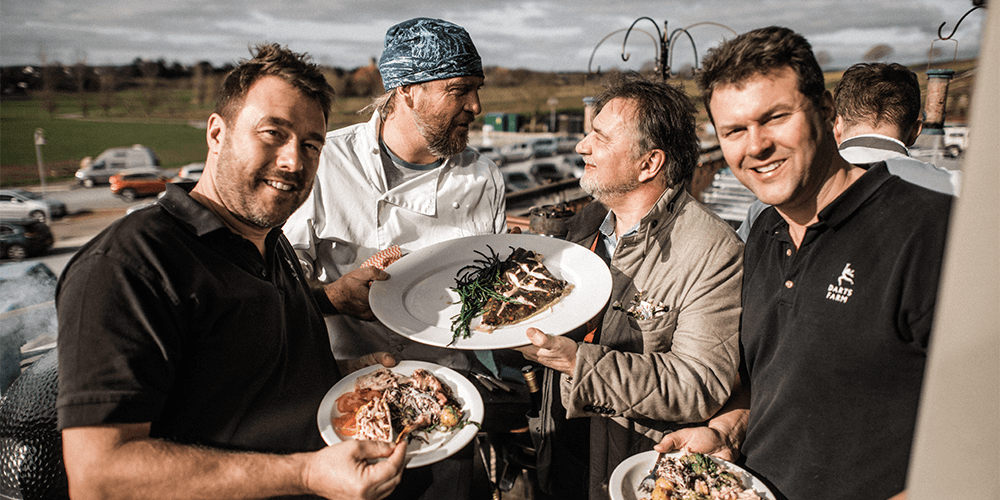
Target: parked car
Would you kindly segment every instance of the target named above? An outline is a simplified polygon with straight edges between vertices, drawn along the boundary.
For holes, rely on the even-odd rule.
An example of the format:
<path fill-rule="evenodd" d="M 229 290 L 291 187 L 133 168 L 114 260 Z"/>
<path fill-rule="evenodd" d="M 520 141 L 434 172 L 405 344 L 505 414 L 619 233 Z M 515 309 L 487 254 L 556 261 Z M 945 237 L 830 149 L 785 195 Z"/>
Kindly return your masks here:
<path fill-rule="evenodd" d="M 169 180 L 164 171 L 157 169 L 141 169 L 139 170 L 128 170 L 112 176 L 110 180 L 110 188 L 112 193 L 120 196 L 126 201 L 130 202 L 139 197 L 155 195 L 165 190 Z"/>
<path fill-rule="evenodd" d="M 548 157 L 556 154 L 558 149 L 556 138 L 539 138 L 532 141 L 531 146 L 532 152 L 535 157 Z"/>
<path fill-rule="evenodd" d="M 537 182 L 526 172 L 520 171 L 509 171 L 502 171 L 505 185 L 505 193 L 509 193 L 528 189 L 537 186 Z"/>
<path fill-rule="evenodd" d="M 54 239 L 50 229 L 45 223 L 32 219 L 5 219 L 0 222 L 0 256 L 12 259 L 21 259 L 42 254 L 48 251 L 54 243 Z"/>
<path fill-rule="evenodd" d="M 32 219 L 44 223 L 50 220 L 50 210 L 48 205 L 40 201 L 33 200 L 29 198 L 25 198 L 10 190 L 0 191 L 0 218 L 7 219 Z"/>
<path fill-rule="evenodd" d="M 192 181 L 197 182 L 200 178 L 204 169 L 205 165 L 202 161 L 198 163 L 191 163 L 182 167 L 177 174 L 170 182 L 177 182 Z"/>
<path fill-rule="evenodd" d="M 528 159 L 534 154 L 530 143 L 523 142 L 506 145 L 502 147 L 500 151 L 504 158 L 506 163 L 524 161 Z"/>
<path fill-rule="evenodd" d="M 559 165 L 564 173 L 569 177 L 577 178 L 578 179 L 582 177 L 585 171 L 585 162 L 582 156 L 574 153 L 563 157 L 563 161 Z"/>
<path fill-rule="evenodd" d="M 545 184 L 553 182 L 557 182 L 563 180 L 565 176 L 557 167 L 555 163 L 550 163 L 536 163 L 531 166 L 530 171 L 531 174 L 539 184 Z"/>
<path fill-rule="evenodd" d="M 957 127 L 945 127 L 944 132 L 943 145 L 946 155 L 951 158 L 958 158 L 967 147 L 969 131 L 968 127 Z"/>
<path fill-rule="evenodd" d="M 63 217 L 67 214 L 67 209 L 65 203 L 59 200 L 50 198 L 45 198 L 39 193 L 20 189 L 1 190 L 0 193 L 6 194 L 10 194 L 23 201 L 31 200 L 43 203 L 47 205 L 49 209 L 50 215 L 53 219 L 57 219 Z"/>
<path fill-rule="evenodd" d="M 155 152 L 150 148 L 137 144 L 129 147 L 112 148 L 104 151 L 87 165 L 77 171 L 75 175 L 79 183 L 88 188 L 100 183 L 108 183 L 111 177 L 126 170 L 141 168 L 156 168 L 160 166 L 160 161 Z"/>
<path fill-rule="evenodd" d="M 503 165 L 505 161 L 504 156 L 500 152 L 500 150 L 492 146 L 474 146 L 474 149 L 478 150 L 482 155 L 492 160 L 498 167 Z"/>
<path fill-rule="evenodd" d="M 574 153 L 577 145 L 581 139 L 575 136 L 562 136 L 557 139 L 557 154 L 567 154 Z"/>

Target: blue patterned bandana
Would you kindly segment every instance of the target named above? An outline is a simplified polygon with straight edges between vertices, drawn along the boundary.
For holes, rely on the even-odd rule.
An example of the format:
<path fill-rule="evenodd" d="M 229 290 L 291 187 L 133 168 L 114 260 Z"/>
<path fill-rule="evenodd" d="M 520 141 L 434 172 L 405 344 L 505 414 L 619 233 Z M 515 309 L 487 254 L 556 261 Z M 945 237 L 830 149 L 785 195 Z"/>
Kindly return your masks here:
<path fill-rule="evenodd" d="M 403 85 L 464 76 L 484 76 L 481 59 L 466 29 L 452 23 L 438 19 L 422 18 L 414 18 L 391 27 L 386 33 L 384 50 L 379 60 L 379 69 L 386 92 Z"/>

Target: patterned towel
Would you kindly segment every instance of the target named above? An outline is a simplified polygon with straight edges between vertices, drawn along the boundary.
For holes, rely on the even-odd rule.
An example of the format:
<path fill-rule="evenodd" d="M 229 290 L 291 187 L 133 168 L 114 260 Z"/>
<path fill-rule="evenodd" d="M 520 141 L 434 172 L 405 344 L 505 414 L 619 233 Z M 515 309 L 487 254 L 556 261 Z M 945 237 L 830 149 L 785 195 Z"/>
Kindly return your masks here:
<path fill-rule="evenodd" d="M 385 249 L 367 259 L 360 267 L 362 268 L 371 266 L 383 270 L 402 256 L 400 248 L 394 244 L 393 246 Z"/>

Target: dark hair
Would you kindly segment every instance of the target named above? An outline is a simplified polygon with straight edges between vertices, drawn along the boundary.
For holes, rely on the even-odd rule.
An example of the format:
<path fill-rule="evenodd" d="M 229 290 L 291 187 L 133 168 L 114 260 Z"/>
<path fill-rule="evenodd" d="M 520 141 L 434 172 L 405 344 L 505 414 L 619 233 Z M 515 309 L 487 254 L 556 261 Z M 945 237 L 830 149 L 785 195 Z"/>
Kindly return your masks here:
<path fill-rule="evenodd" d="M 308 97 L 316 100 L 322 107 L 325 121 L 328 121 L 329 115 L 334 97 L 334 91 L 316 64 L 312 63 L 308 55 L 295 53 L 277 44 L 259 44 L 250 51 L 255 55 L 249 60 L 242 60 L 239 64 L 227 77 L 223 85 L 222 93 L 216 105 L 214 112 L 220 115 L 226 123 L 231 123 L 238 113 L 250 88 L 260 79 L 266 76 L 276 76 L 299 90 Z"/>
<path fill-rule="evenodd" d="M 713 90 L 720 85 L 738 85 L 757 74 L 768 74 L 786 67 L 790 68 L 797 74 L 799 91 L 818 108 L 825 92 L 823 73 L 806 38 L 787 28 L 773 26 L 750 31 L 709 50 L 702 62 L 702 69 L 696 73 L 696 82 L 711 120 L 710 102 Z"/>
<path fill-rule="evenodd" d="M 663 150 L 666 156 L 665 177 L 668 187 L 673 187 L 690 179 L 699 162 L 700 142 L 696 133 L 695 109 L 690 99 L 682 89 L 663 83 L 651 82 L 634 71 L 610 75 L 603 92 L 598 96 L 594 114 L 600 112 L 607 103 L 616 98 L 626 99 L 634 103 L 634 135 L 636 148 L 633 152 L 635 157 L 655 149 Z"/>
<path fill-rule="evenodd" d="M 858 63 L 846 70 L 834 91 L 834 100 L 836 112 L 847 124 L 869 124 L 876 127 L 885 121 L 898 127 L 902 133 L 907 134 L 920 115 L 921 109 L 921 98 L 919 82 L 915 73 L 899 63 Z"/>

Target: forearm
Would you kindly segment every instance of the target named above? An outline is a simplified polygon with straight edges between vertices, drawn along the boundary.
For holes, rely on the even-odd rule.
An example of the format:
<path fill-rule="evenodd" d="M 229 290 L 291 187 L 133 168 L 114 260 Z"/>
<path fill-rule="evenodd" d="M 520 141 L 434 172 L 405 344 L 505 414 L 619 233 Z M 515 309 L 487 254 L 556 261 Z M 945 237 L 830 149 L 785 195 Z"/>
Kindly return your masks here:
<path fill-rule="evenodd" d="M 307 461 L 305 454 L 277 455 L 231 452 L 177 444 L 150 438 L 131 439 L 115 445 L 107 446 L 77 438 L 86 438 L 86 434 L 73 436 L 73 432 L 86 433 L 87 429 L 70 429 L 69 439 L 64 439 L 66 450 L 66 465 L 71 494 L 74 499 L 102 498 L 107 499 L 190 499 L 257 498 L 306 493 L 304 481 Z"/>
<path fill-rule="evenodd" d="M 725 364 L 712 364 L 711 356 L 706 355 L 704 360 L 688 357 L 683 358 L 669 352 L 639 354 L 622 352 L 595 345 L 583 345 L 579 349 L 571 384 L 563 392 L 563 401 L 570 416 L 582 416 L 582 405 L 596 405 L 619 409 L 620 416 L 638 419 L 651 419 L 682 423 L 703 422 L 719 411 L 730 395 L 735 369 Z"/>
<path fill-rule="evenodd" d="M 731 396 L 724 406 L 709 421 L 707 426 L 720 434 L 730 448 L 734 450 L 739 450 L 745 437 L 748 421 L 750 402 L 750 395 L 749 388 L 744 388 L 738 374 Z"/>

